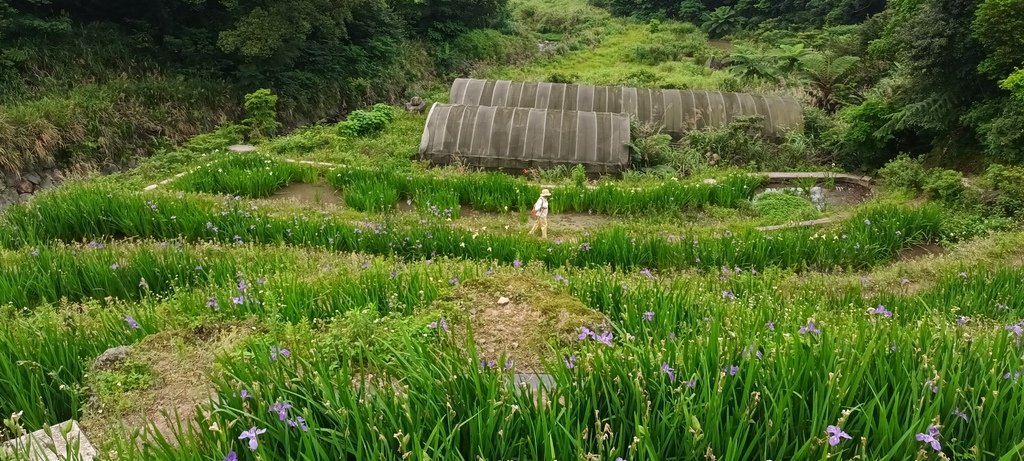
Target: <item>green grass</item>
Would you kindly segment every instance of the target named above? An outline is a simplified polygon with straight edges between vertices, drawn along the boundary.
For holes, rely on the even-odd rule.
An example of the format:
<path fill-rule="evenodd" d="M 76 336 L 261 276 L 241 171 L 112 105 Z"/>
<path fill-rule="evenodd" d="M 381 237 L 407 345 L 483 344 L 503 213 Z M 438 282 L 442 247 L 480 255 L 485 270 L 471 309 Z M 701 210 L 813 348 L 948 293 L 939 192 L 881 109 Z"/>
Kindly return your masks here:
<path fill-rule="evenodd" d="M 200 192 L 257 198 L 269 196 L 281 188 L 295 182 L 315 182 L 321 174 L 316 169 L 300 164 L 283 161 L 271 156 L 249 153 L 228 153 L 172 182 L 172 186 L 177 189 L 192 192 Z"/>
<path fill-rule="evenodd" d="M 556 344 L 546 368 L 558 383 L 543 403 L 510 387 L 508 372 L 480 366 L 471 346 L 429 327 L 424 308 L 452 288 L 453 275 L 461 284 L 489 276 L 488 262 L 420 262 L 405 266 L 394 260 L 371 261 L 288 248 L 239 246 L 192 249 L 150 243 L 134 248 L 42 248 L 39 257 L 18 252 L 4 256 L 9 267 L 27 266 L 40 257 L 63 261 L 64 272 L 107 274 L 89 255 L 117 256 L 129 269 L 150 266 L 156 253 L 224 271 L 226 278 L 195 281 L 165 273 L 172 295 L 140 297 L 136 303 L 99 304 L 87 299 L 75 309 L 42 307 L 28 316 L 9 310 L 0 348 L 0 411 L 26 411 L 22 422 L 31 429 L 45 421 L 76 416 L 83 401 L 84 364 L 108 346 L 133 342 L 160 331 L 255 317 L 272 327 L 222 358 L 214 379 L 218 393 L 210 419 L 175 434 L 181 445 L 158 442 L 147 456 L 156 459 L 194 459 L 195 453 L 248 452 L 236 434 L 252 425 L 269 429 L 260 439 L 262 456 L 351 457 L 397 458 L 401 442 L 357 436 L 371 427 L 410 435 L 405 450 L 449 456 L 470 453 L 513 459 L 535 456 L 568 457 L 580 450 L 613 456 L 664 457 L 710 449 L 722 455 L 733 445 L 773 458 L 807 459 L 821 455 L 824 426 L 840 423 L 849 434 L 878 442 L 865 445 L 847 441 L 830 452 L 881 459 L 905 459 L 921 446 L 911 439 L 939 417 L 946 448 L 954 453 L 976 446 L 993 454 L 1013 454 L 1015 435 L 992 437 L 995 426 L 1021 428 L 1020 383 L 1001 376 L 1022 369 L 1017 336 L 1006 328 L 1024 315 L 1019 297 L 1021 269 L 991 269 L 992 261 L 966 262 L 959 256 L 936 262 L 934 282 L 912 293 L 900 285 L 870 293 L 856 276 L 803 281 L 794 291 L 780 288 L 803 277 L 772 269 L 759 274 L 730 269 L 719 274 L 610 273 L 601 268 L 499 268 L 497 277 L 527 278 L 565 292 L 606 315 L 614 324 L 612 349 L 591 340 Z M 307 433 L 287 426 L 267 410 L 275 401 L 290 402 L 289 419 L 301 415 L 312 429 Z M 32 271 L 37 287 L 69 278 L 57 270 Z M 332 319 L 361 326 L 363 336 L 333 335 Z M 614 426 L 601 444 L 581 436 L 584 428 Z M 365 306 L 375 306 L 373 318 L 388 314 L 417 321 L 359 320 Z M 117 285 L 101 285 L 87 294 L 95 300 L 117 293 Z M 289 348 L 293 356 L 270 361 L 271 347 Z M 868 312 L 881 303 L 895 314 L 891 319 Z M 823 332 L 819 335 L 797 331 L 811 321 Z M 230 269 L 246 274 L 243 294 Z M 21 287 L 9 284 L 0 289 L 10 299 Z M 970 424 L 950 415 L 955 408 L 966 412 Z M 577 357 L 573 370 L 561 364 L 568 354 Z M 36 338 L 70 338 L 36 346 Z M 734 364 L 740 368 L 735 376 L 719 371 Z M 695 429 L 680 441 L 677 427 Z M 135 330 L 123 319 L 130 314 L 141 328 Z M 514 440 L 549 440 L 545 444 L 516 443 Z M 237 393 L 246 388 L 253 397 L 243 401 Z M 265 284 L 253 279 L 269 268 Z M 661 367 L 669 366 L 677 378 L 673 382 Z M 349 431 L 350 437 L 332 437 L 332 431 Z M 220 300 L 218 310 L 207 305 L 210 297 Z M 295 327 L 273 327 L 280 321 Z"/>
<path fill-rule="evenodd" d="M 717 236 L 692 235 L 688 236 L 631 234 L 614 227 L 595 233 L 578 242 L 553 242 L 507 235 L 471 232 L 439 223 L 408 226 L 368 222 L 356 225 L 327 216 L 297 214 L 290 218 L 266 215 L 241 202 L 228 201 L 218 205 L 209 200 L 158 193 L 121 192 L 104 186 L 68 187 L 35 200 L 32 206 L 13 207 L 6 215 L 5 232 L 0 243 L 9 247 L 23 247 L 57 240 L 71 242 L 93 239 L 134 237 L 164 239 L 180 238 L 187 241 L 252 242 L 325 248 L 337 251 L 356 251 L 415 260 L 440 256 L 505 263 L 540 261 L 549 267 L 574 266 L 610 266 L 616 270 L 646 267 L 653 269 L 734 266 L 751 268 L 780 267 L 811 270 L 869 267 L 892 259 L 899 250 L 911 244 L 935 241 L 941 233 L 943 214 L 935 205 L 918 208 L 883 206 L 862 210 L 836 229 L 824 232 L 799 228 L 766 235 L 755 231 Z"/>
<path fill-rule="evenodd" d="M 339 125 L 318 125 L 260 144 L 261 154 L 225 155 L 223 147 L 240 139 L 232 124 L 116 177 L 64 186 L 0 214 L 0 419 L 19 414 L 0 427 L 0 441 L 63 420 L 102 421 L 146 407 L 136 396 L 159 387 L 159 367 L 138 360 L 102 373 L 90 369 L 95 357 L 111 346 L 173 347 L 175 337 L 212 345 L 239 331 L 229 346 L 204 354 L 210 380 L 189 384 L 215 392 L 193 420 L 180 420 L 168 427 L 106 427 L 98 448 L 121 459 L 220 461 L 234 451 L 240 460 L 559 459 L 646 460 L 1019 459 L 1024 453 L 1024 372 L 1024 323 L 1022 234 L 1001 234 L 951 248 L 948 256 L 896 262 L 907 247 L 939 241 L 950 229 L 951 214 L 937 205 L 886 196 L 844 211 L 845 219 L 828 227 L 761 233 L 751 226 L 812 217 L 806 201 L 773 194 L 749 203 L 761 179 L 716 171 L 717 185 L 637 173 L 579 188 L 557 171 L 541 177 L 554 188 L 553 213 L 599 213 L 610 225 L 574 233 L 567 240 L 543 241 L 494 225 L 524 214 L 538 194 L 539 182 L 498 174 L 427 168 L 412 161 L 425 116 L 401 112 L 378 132 L 359 136 L 339 133 Z M 630 19 L 615 19 L 583 1 L 518 0 L 515 15 L 534 18 L 536 33 L 563 40 L 570 52 L 522 66 L 482 70 L 493 77 L 534 78 L 577 73 L 579 81 L 721 88 L 732 85 L 725 74 L 693 68 L 691 56 L 707 45 L 703 35 L 675 22 L 653 27 Z M 305 210 L 260 200 L 287 183 L 322 178 L 343 192 L 348 210 Z M 556 383 L 538 394 L 512 384 L 514 373 L 548 372 Z M 941 455 L 915 438 L 933 426 L 940 432 Z M 299 167 L 283 158 L 327 161 L 345 166 L 334 170 Z M 145 185 L 191 169 L 191 173 L 156 191 L 140 192 Z M 251 428 L 265 429 L 253 451 L 238 437 Z M 832 446 L 827 440 L 827 427 L 838 426 L 852 438 Z M 680 215 L 712 220 L 679 229 Z M 450 221 L 469 211 L 496 213 Z M 401 202 L 417 213 L 391 213 Z"/>
<path fill-rule="evenodd" d="M 684 23 L 667 23 L 654 33 L 648 25 L 633 20 L 609 19 L 602 22 L 592 47 L 569 51 L 522 66 L 508 66 L 487 71 L 483 77 L 497 79 L 539 81 L 550 81 L 553 75 L 579 83 L 687 89 L 726 89 L 735 84 L 730 74 L 705 68 L 704 61 L 713 53 L 703 33 Z"/>
<path fill-rule="evenodd" d="M 327 181 L 344 192 L 349 205 L 360 211 L 379 211 L 390 208 L 399 198 L 410 199 L 421 206 L 439 193 L 444 191 L 449 197 L 443 201 L 446 209 L 457 205 L 471 206 L 478 211 L 494 212 L 525 211 L 532 209 L 542 187 L 521 179 L 498 173 L 488 173 L 394 172 L 371 169 L 344 168 L 328 174 Z M 755 190 L 764 180 L 760 177 L 743 174 L 729 176 L 713 184 L 683 181 L 661 181 L 637 187 L 624 187 L 609 181 L 592 188 L 580 186 L 560 186 L 552 188 L 551 211 L 555 213 L 572 212 L 618 215 L 672 214 L 685 210 L 708 206 L 736 207 L 752 196 Z M 348 199 L 351 192 L 357 194 L 353 200 Z"/>

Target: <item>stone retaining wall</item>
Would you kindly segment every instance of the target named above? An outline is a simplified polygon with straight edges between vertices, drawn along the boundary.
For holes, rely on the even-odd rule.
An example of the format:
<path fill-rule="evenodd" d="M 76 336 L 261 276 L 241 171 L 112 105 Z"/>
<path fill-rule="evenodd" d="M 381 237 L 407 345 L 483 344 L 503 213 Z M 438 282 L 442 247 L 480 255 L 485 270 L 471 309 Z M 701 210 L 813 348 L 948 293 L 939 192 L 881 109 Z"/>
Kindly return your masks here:
<path fill-rule="evenodd" d="M 33 171 L 16 173 L 4 173 L 0 179 L 0 208 L 24 202 L 34 193 L 51 188 L 64 181 L 65 177 L 64 173 L 56 168 L 47 168 Z"/>

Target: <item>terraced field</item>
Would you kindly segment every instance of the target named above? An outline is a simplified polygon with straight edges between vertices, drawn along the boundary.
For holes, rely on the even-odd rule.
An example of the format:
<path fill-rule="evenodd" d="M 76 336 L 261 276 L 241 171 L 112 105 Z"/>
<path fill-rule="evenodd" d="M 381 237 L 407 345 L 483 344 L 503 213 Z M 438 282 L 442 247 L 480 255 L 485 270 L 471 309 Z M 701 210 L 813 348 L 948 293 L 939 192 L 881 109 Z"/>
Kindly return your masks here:
<path fill-rule="evenodd" d="M 90 183 L 70 184 L 3 214 L 0 295 L 6 327 L 0 335 L 0 410 L 12 428 L 30 430 L 76 418 L 106 459 L 539 459 L 907 459 L 911 458 L 1020 459 L 1024 424 L 1021 300 L 1021 233 L 999 234 L 953 247 L 944 255 L 902 261 L 906 251 L 942 239 L 943 208 L 884 196 L 842 210 L 845 218 L 830 226 L 761 232 L 744 225 L 739 214 L 730 223 L 702 226 L 691 210 L 743 207 L 759 188 L 760 177 L 734 174 L 706 181 L 555 187 L 554 212 L 587 213 L 607 219 L 549 240 L 526 237 L 522 215 L 540 186 L 504 175 L 423 170 L 405 175 L 365 169 L 300 166 L 273 155 L 220 154 L 213 162 L 153 191 Z M 293 181 L 326 182 L 340 200 L 323 210 L 294 201 L 266 200 Z M 131 347 L 119 360 L 95 362 L 96 357 L 115 346 Z M 491 229 L 478 223 L 503 216 L 510 225 Z"/>

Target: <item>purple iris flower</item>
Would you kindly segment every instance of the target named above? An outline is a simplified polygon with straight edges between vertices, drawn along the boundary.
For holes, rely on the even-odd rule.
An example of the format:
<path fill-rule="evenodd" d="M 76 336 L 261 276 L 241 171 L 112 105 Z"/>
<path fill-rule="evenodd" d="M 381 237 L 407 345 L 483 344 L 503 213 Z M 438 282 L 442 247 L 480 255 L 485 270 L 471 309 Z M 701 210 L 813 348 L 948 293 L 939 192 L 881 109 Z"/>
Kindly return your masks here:
<path fill-rule="evenodd" d="M 290 357 L 291 353 L 289 350 L 284 348 L 272 347 L 271 350 L 271 357 L 272 361 L 276 361 L 280 357 Z"/>
<path fill-rule="evenodd" d="M 766 328 L 770 331 L 775 331 L 775 325 L 773 321 L 770 321 L 765 324 Z"/>
<path fill-rule="evenodd" d="M 440 321 L 431 322 L 429 325 L 430 328 L 433 329 L 441 328 L 443 331 L 448 332 L 449 331 L 449 327 L 445 319 L 443 317 L 438 320 Z"/>
<path fill-rule="evenodd" d="M 240 396 L 243 400 L 251 398 L 251 395 L 246 389 L 242 389 L 240 393 Z"/>
<path fill-rule="evenodd" d="M 215 310 L 219 310 L 219 303 L 216 297 L 212 297 L 208 299 L 207 306 L 208 307 Z"/>
<path fill-rule="evenodd" d="M 564 362 L 565 364 L 568 369 L 572 369 L 575 367 L 576 361 L 576 357 L 572 355 L 565 357 Z"/>
<path fill-rule="evenodd" d="M 966 422 L 970 421 L 969 420 L 968 416 L 962 411 L 958 408 L 955 408 L 952 412 L 953 415 L 962 419 Z"/>
<path fill-rule="evenodd" d="M 241 305 L 245 303 L 245 299 L 244 296 L 236 296 L 238 297 L 233 297 L 231 298 L 233 303 L 237 305 Z"/>
<path fill-rule="evenodd" d="M 258 448 L 258 444 L 257 437 L 262 434 L 266 432 L 266 429 L 256 428 L 258 427 L 253 427 L 249 430 L 243 431 L 239 437 L 238 440 L 248 439 L 248 446 L 250 450 L 254 451 Z"/>
<path fill-rule="evenodd" d="M 835 446 L 841 443 L 842 439 L 853 439 L 849 435 L 836 426 L 831 425 L 826 428 L 826 432 L 829 436 L 828 439 L 830 446 Z"/>
<path fill-rule="evenodd" d="M 517 259 L 513 261 L 513 266 L 516 268 L 520 268 L 522 265 L 523 264 L 521 260 Z"/>
<path fill-rule="evenodd" d="M 584 326 L 583 326 L 579 335 L 578 334 L 578 339 L 579 341 L 583 341 L 587 339 L 589 337 L 593 337 L 594 335 L 593 331 L 588 328 Z"/>
<path fill-rule="evenodd" d="M 674 382 L 676 377 L 675 374 L 675 370 L 672 368 L 666 363 L 662 363 L 661 367 L 661 371 L 668 375 L 670 382 Z"/>
<path fill-rule="evenodd" d="M 453 276 L 449 281 L 450 285 L 458 285 L 460 282 L 460 280 L 458 276 Z"/>
<path fill-rule="evenodd" d="M 652 278 L 653 276 L 652 272 L 647 268 L 643 268 L 639 273 L 643 276 L 648 278 Z"/>
<path fill-rule="evenodd" d="M 238 459 L 236 452 L 232 451 L 230 451 L 226 456 L 223 461 L 237 461 Z"/>
<path fill-rule="evenodd" d="M 643 314 L 643 316 L 644 320 L 649 321 L 653 320 L 654 314 L 656 314 L 652 311 L 648 311 Z"/>
<path fill-rule="evenodd" d="M 887 318 L 891 318 L 894 314 L 883 305 L 880 305 L 868 312 L 873 315 L 881 315 Z"/>
<path fill-rule="evenodd" d="M 126 315 L 124 319 L 130 328 L 137 330 L 141 328 L 141 327 L 137 321 L 130 315 Z"/>
<path fill-rule="evenodd" d="M 939 429 L 934 426 L 929 426 L 927 433 L 920 433 L 916 434 L 916 440 L 920 442 L 928 443 L 934 451 L 940 452 L 942 449 L 941 445 L 938 439 L 940 435 Z"/>
<path fill-rule="evenodd" d="M 291 404 L 284 402 L 276 402 L 270 407 L 269 412 L 272 413 L 277 413 L 280 421 L 285 421 L 288 417 L 288 410 L 292 408 Z"/>
<path fill-rule="evenodd" d="M 730 375 L 730 376 L 734 376 L 738 373 L 739 369 L 739 366 L 733 365 L 729 365 L 731 366 L 724 367 L 722 371 Z"/>
<path fill-rule="evenodd" d="M 809 333 L 817 335 L 821 335 L 821 332 L 816 326 L 812 320 L 808 324 L 800 327 L 799 332 L 802 335 Z"/>
<path fill-rule="evenodd" d="M 613 332 L 607 332 L 600 335 L 593 336 L 594 340 L 602 343 L 609 347 L 613 346 Z"/>
<path fill-rule="evenodd" d="M 735 294 L 733 292 L 726 290 L 727 291 L 722 291 L 722 297 L 725 299 L 731 300 L 735 300 L 736 298 Z"/>
<path fill-rule="evenodd" d="M 308 432 L 309 428 L 304 418 L 298 415 L 294 420 L 288 420 L 287 423 L 290 427 L 294 428 L 296 427 L 300 428 L 303 432 Z"/>

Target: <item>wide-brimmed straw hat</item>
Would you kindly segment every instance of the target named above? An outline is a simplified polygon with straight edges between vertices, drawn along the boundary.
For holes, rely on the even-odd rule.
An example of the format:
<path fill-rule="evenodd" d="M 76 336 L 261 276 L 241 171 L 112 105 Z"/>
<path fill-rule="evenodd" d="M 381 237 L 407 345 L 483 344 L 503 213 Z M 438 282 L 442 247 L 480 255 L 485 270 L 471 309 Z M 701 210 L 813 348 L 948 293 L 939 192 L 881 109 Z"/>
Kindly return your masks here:
<path fill-rule="evenodd" d="M 540 194 L 542 197 L 546 197 L 551 196 L 551 192 L 547 189 L 543 189 Z"/>

